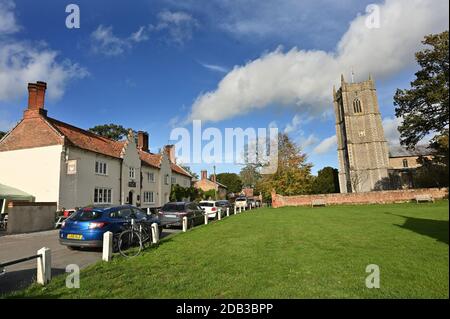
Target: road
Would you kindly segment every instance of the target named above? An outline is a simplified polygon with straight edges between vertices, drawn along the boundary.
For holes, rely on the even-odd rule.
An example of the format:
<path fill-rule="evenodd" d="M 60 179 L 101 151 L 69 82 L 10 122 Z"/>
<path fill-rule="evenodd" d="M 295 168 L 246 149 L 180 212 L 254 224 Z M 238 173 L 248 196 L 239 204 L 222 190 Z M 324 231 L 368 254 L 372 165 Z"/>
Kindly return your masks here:
<path fill-rule="evenodd" d="M 97 261 L 101 260 L 101 249 L 93 249 L 71 250 L 66 247 L 59 244 L 58 239 L 58 230 L 51 230 L 42 232 L 23 234 L 0 236 L 0 262 L 5 262 L 33 255 L 42 247 L 50 248 L 52 252 L 52 276 L 64 273 L 67 265 L 72 264 L 77 264 L 81 269 Z M 0 276 L 0 295 L 27 287 L 36 279 L 36 260 L 29 261 L 6 267 L 6 273 Z M 165 229 L 162 234 L 162 238 L 174 232 L 179 232 L 179 229 Z"/>

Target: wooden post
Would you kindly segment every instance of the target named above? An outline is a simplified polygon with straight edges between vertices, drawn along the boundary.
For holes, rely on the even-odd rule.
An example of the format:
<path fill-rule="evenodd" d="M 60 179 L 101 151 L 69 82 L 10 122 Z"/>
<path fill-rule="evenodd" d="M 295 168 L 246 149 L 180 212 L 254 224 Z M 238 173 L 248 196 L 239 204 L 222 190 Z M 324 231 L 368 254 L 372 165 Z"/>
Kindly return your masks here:
<path fill-rule="evenodd" d="M 108 262 L 111 260 L 113 247 L 113 233 L 109 231 L 107 232 L 105 232 L 103 236 L 103 243 L 102 260 Z"/>
<path fill-rule="evenodd" d="M 204 215 L 204 222 L 206 226 L 208 223 L 208 215 L 206 212 Z"/>
<path fill-rule="evenodd" d="M 230 215 L 230 210 L 228 206 L 226 212 L 228 218 Z"/>
<path fill-rule="evenodd" d="M 183 232 L 187 232 L 188 226 L 188 218 L 185 216 L 184 215 L 182 222 L 182 226 Z"/>
<path fill-rule="evenodd" d="M 234 215 L 236 215 L 237 211 L 237 209 L 235 205 L 234 207 Z"/>
<path fill-rule="evenodd" d="M 39 255 L 41 256 L 37 258 L 37 282 L 42 285 L 45 285 L 50 282 L 51 278 L 51 250 L 48 248 L 44 247 L 37 251 L 38 256 Z"/>
<path fill-rule="evenodd" d="M 217 212 L 218 216 L 217 214 L 218 218 L 219 222 L 221 219 L 221 209 L 218 209 Z"/>

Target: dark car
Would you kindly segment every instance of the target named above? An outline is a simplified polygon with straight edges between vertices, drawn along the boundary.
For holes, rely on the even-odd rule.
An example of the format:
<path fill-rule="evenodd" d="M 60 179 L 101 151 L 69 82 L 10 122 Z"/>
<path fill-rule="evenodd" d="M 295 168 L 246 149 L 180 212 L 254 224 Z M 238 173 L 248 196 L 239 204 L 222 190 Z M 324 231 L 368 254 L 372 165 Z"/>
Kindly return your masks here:
<path fill-rule="evenodd" d="M 188 217 L 188 227 L 190 228 L 198 224 L 203 223 L 204 219 L 204 212 L 201 207 L 197 204 L 193 202 L 169 202 L 162 207 L 159 213 L 159 219 L 163 227 L 181 227 L 182 223 L 183 217 Z"/>
<path fill-rule="evenodd" d="M 227 211 L 226 210 L 226 208 L 230 208 L 230 209 L 234 206 L 227 200 L 220 200 L 216 201 L 216 206 L 223 208 L 223 210 Z"/>
<path fill-rule="evenodd" d="M 121 232 L 130 225 L 132 218 L 140 222 L 144 222 L 149 224 L 156 223 L 160 226 L 160 221 L 156 216 L 148 215 L 138 208 L 130 205 L 124 205 L 120 206 L 97 206 L 81 208 L 65 220 L 62 224 L 59 234 L 59 240 L 60 244 L 72 247 L 102 247 L 103 243 L 103 233 L 110 231 L 115 234 Z"/>

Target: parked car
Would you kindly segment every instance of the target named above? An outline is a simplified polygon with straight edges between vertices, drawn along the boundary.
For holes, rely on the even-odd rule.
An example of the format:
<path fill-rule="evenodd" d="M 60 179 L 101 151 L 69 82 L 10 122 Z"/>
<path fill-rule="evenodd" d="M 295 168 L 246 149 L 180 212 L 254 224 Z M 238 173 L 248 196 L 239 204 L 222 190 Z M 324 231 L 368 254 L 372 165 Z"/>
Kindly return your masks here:
<path fill-rule="evenodd" d="M 262 205 L 261 200 L 257 199 L 259 200 L 256 200 L 256 207 L 259 208 L 257 207 L 262 207 Z"/>
<path fill-rule="evenodd" d="M 209 219 L 214 219 L 218 218 L 217 213 L 220 213 L 222 217 L 223 213 L 223 211 L 220 206 L 218 206 L 216 201 L 201 201 L 199 204 L 200 207 L 204 210 L 205 214 L 207 214 Z"/>
<path fill-rule="evenodd" d="M 138 208 L 130 205 L 114 206 L 97 206 L 81 208 L 64 220 L 59 231 L 59 240 L 60 244 L 70 247 L 102 247 L 103 241 L 103 234 L 109 230 L 114 234 L 122 232 L 131 222 L 131 218 L 139 222 L 144 222 L 149 224 L 156 223 L 160 225 L 159 219 L 154 216 L 149 216 L 144 212 Z M 162 228 L 159 227 L 161 233 Z"/>
<path fill-rule="evenodd" d="M 251 206 L 252 210 L 254 208 L 256 208 L 256 201 L 253 199 L 248 199 L 247 204 L 250 209 Z"/>
<path fill-rule="evenodd" d="M 191 228 L 199 224 L 203 223 L 204 219 L 204 213 L 201 207 L 197 204 L 193 202 L 169 202 L 164 205 L 159 212 L 159 219 L 163 227 L 181 227 L 182 223 L 183 217 L 188 217 L 188 227 Z"/>
<path fill-rule="evenodd" d="M 216 202 L 216 206 L 221 208 L 223 212 L 227 213 L 226 212 L 227 208 L 229 208 L 231 212 L 232 208 L 233 210 L 233 205 L 227 200 L 219 200 Z"/>
<path fill-rule="evenodd" d="M 237 197 L 235 201 L 235 206 L 237 209 L 241 208 L 243 209 L 247 207 L 248 206 L 247 199 L 246 197 L 240 196 L 241 197 Z"/>

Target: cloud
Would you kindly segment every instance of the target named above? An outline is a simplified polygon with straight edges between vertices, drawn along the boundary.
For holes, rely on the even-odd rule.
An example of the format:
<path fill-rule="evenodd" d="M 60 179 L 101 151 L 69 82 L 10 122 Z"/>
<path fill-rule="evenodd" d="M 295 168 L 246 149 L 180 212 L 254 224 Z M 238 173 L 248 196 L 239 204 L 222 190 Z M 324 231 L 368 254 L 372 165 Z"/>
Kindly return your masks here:
<path fill-rule="evenodd" d="M 303 135 L 300 139 L 299 144 L 302 150 L 304 150 L 311 146 L 316 144 L 319 140 L 314 134 L 310 134 L 306 139 Z"/>
<path fill-rule="evenodd" d="M 222 66 L 210 64 L 202 63 L 200 63 L 202 66 L 212 71 L 218 72 L 221 73 L 226 73 L 230 70 L 229 69 Z"/>
<path fill-rule="evenodd" d="M 48 99 L 58 99 L 63 95 L 68 82 L 74 79 L 84 78 L 89 75 L 89 72 L 78 64 L 66 59 L 61 59 L 59 52 L 51 49 L 45 42 L 23 41 L 15 40 L 14 33 L 20 31 L 14 12 L 15 7 L 13 1 L 8 1 L 0 0 L 0 101 L 5 101 L 22 96 L 26 94 L 26 84 L 29 82 L 35 82 L 41 80 L 49 83 L 48 94 Z M 2 122 L 2 127 L 8 127 L 8 123 Z"/>
<path fill-rule="evenodd" d="M 415 63 L 414 54 L 421 46 L 421 41 L 426 34 L 440 32 L 448 28 L 448 10 L 449 4 L 447 0 L 428 1 L 424 0 L 387 0 L 380 8 L 380 28 L 368 29 L 365 24 L 368 14 L 358 15 L 350 24 L 348 29 L 338 42 L 333 53 L 317 50 L 302 50 L 296 47 L 286 52 L 281 47 L 241 66 L 235 66 L 218 84 L 216 89 L 199 95 L 192 105 L 188 120 L 197 119 L 208 121 L 220 121 L 274 105 L 294 107 L 298 111 L 320 114 L 326 112 L 331 112 L 331 88 L 338 80 L 341 73 L 346 73 L 353 68 L 365 78 L 370 72 L 378 79 L 387 78 Z"/>
<path fill-rule="evenodd" d="M 385 117 L 387 118 L 383 118 L 382 122 L 383 130 L 384 128 L 385 137 L 389 145 L 399 145 L 400 143 L 400 131 L 399 133 L 398 128 L 402 123 L 402 118 L 392 117 Z"/>
<path fill-rule="evenodd" d="M 14 12 L 15 4 L 13 1 L 7 0 L 0 0 L 0 36 L 2 35 L 11 34 L 17 32 L 20 28 L 16 20 Z"/>
<path fill-rule="evenodd" d="M 290 123 L 287 124 L 284 130 L 285 135 L 286 134 L 289 134 L 293 132 L 298 130 L 299 127 L 302 122 L 301 116 L 298 114 L 296 114 L 292 119 Z"/>
<path fill-rule="evenodd" d="M 98 54 L 102 54 L 108 56 L 117 56 L 122 54 L 133 47 L 133 44 L 145 41 L 149 39 L 146 28 L 142 26 L 135 32 L 130 35 L 130 36 L 122 38 L 117 36 L 113 33 L 113 26 L 107 26 L 99 25 L 96 30 L 91 33 L 91 49 L 94 53 Z"/>
<path fill-rule="evenodd" d="M 179 45 L 183 45 L 186 41 L 191 40 L 193 35 L 194 29 L 196 29 L 199 25 L 198 21 L 191 15 L 185 12 L 179 11 L 170 11 L 166 10 L 158 13 L 158 19 L 156 25 L 150 25 L 148 30 L 155 31 L 166 31 L 168 35 L 167 41 Z"/>
<path fill-rule="evenodd" d="M 336 151 L 337 147 L 337 139 L 336 135 L 333 135 L 333 136 L 326 138 L 319 143 L 314 149 L 313 152 L 317 154 L 323 154 L 333 150 L 334 151 Z"/>

